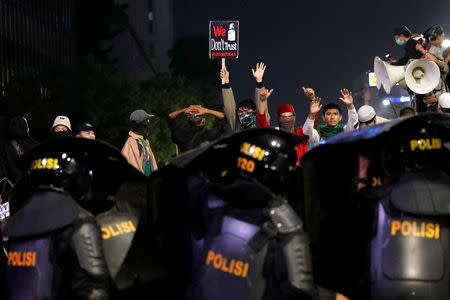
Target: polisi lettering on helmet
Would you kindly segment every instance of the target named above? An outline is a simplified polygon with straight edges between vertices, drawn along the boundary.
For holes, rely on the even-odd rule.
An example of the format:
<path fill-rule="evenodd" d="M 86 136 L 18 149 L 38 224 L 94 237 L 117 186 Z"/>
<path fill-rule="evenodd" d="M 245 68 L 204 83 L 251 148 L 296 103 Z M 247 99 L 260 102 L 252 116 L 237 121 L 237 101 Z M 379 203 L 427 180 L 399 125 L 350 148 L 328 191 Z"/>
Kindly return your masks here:
<path fill-rule="evenodd" d="M 265 157 L 263 156 L 268 155 L 268 152 L 264 149 L 255 145 L 250 144 L 250 143 L 245 142 L 241 144 L 241 146 L 240 151 L 245 154 L 259 160 L 260 161 Z"/>
<path fill-rule="evenodd" d="M 442 147 L 442 140 L 439 138 L 426 138 L 428 139 L 411 140 L 410 143 L 411 151 L 420 150 L 424 151 L 425 150 L 441 149 Z"/>
<path fill-rule="evenodd" d="M 40 170 L 42 169 L 55 170 L 59 168 L 58 161 L 58 159 L 56 158 L 39 158 L 34 160 L 33 160 L 30 167 L 30 170 Z"/>

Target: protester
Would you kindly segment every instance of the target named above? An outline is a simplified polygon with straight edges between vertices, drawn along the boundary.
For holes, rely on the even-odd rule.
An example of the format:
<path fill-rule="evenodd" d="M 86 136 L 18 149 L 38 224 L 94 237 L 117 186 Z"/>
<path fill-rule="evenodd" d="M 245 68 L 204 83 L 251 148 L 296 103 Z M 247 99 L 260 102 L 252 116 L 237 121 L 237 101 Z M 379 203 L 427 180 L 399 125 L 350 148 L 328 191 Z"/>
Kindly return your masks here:
<path fill-rule="evenodd" d="M 397 45 L 405 47 L 405 55 L 399 59 L 389 58 L 388 61 L 391 65 L 406 65 L 410 59 L 419 59 L 425 53 L 425 49 L 416 40 L 411 37 L 411 31 L 405 26 L 401 26 L 394 28 L 393 33 L 394 38 Z"/>
<path fill-rule="evenodd" d="M 7 177 L 12 183 L 16 183 L 22 176 L 23 172 L 17 167 L 16 160 L 21 156 L 27 151 L 32 148 L 38 144 L 29 134 L 29 128 L 27 120 L 24 117 L 18 116 L 11 118 L 9 125 L 8 134 L 8 140 L 5 144 L 5 152 L 7 168 Z"/>
<path fill-rule="evenodd" d="M 400 110 L 399 115 L 400 117 L 409 116 L 414 116 L 418 114 L 416 110 L 411 107 L 405 107 Z"/>
<path fill-rule="evenodd" d="M 95 140 L 95 134 L 94 129 L 95 129 L 93 125 L 89 123 L 85 122 L 80 122 L 79 124 L 78 122 L 74 128 L 74 133 L 76 138 L 84 138 L 88 139 Z"/>
<path fill-rule="evenodd" d="M 283 104 L 278 107 L 278 122 L 280 130 L 283 130 L 295 134 L 301 138 L 300 142 L 297 146 L 297 161 L 298 163 L 302 155 L 308 151 L 308 137 L 303 134 L 303 127 L 295 127 L 296 117 L 294 107 L 290 104 Z M 269 91 L 264 89 L 260 94 L 259 102 L 258 121 L 258 127 L 271 128 L 266 118 L 265 110 L 267 110 L 267 100 L 273 92 L 273 88 Z M 311 99 L 315 98 L 314 90 L 310 88 L 306 89 L 303 86 L 303 90 L 307 96 Z M 316 122 L 317 124 L 317 117 Z"/>
<path fill-rule="evenodd" d="M 326 124 L 324 125 L 318 125 L 316 129 L 314 129 L 314 122 L 317 114 L 322 107 L 320 98 L 316 98 L 310 102 L 310 111 L 303 127 L 303 134 L 308 136 L 313 146 L 318 145 L 320 140 L 330 137 L 342 132 L 346 132 L 354 130 L 356 128 L 358 121 L 358 115 L 353 104 L 353 100 L 352 93 L 346 89 L 340 91 L 342 95 L 339 99 L 347 105 L 348 113 L 348 121 L 346 125 L 339 124 L 342 119 L 341 108 L 335 103 L 329 103 L 323 107 L 323 114 L 322 118 Z"/>
<path fill-rule="evenodd" d="M 426 57 L 430 60 L 436 63 L 439 67 L 441 71 L 441 79 L 438 85 L 434 89 L 434 90 L 424 96 L 424 101 L 427 106 L 427 111 L 437 111 L 437 107 L 438 97 L 443 93 L 449 91 L 445 81 L 449 70 L 448 64 L 444 62 L 444 59 L 442 43 L 444 39 L 444 32 L 442 26 L 437 25 L 430 28 L 425 31 L 424 36 L 426 40 L 425 49 L 431 54 Z"/>
<path fill-rule="evenodd" d="M 53 136 L 57 138 L 62 137 L 68 137 L 72 136 L 72 132 L 70 119 L 66 116 L 57 116 L 54 121 L 51 130 L 52 137 Z"/>
<path fill-rule="evenodd" d="M 172 134 L 171 135 L 172 140 L 178 147 L 181 153 L 194 148 L 206 141 L 212 141 L 218 138 L 227 132 L 227 124 L 224 113 L 205 108 L 200 105 L 193 105 L 173 112 L 168 115 L 168 124 Z M 213 115 L 216 118 L 215 123 L 215 127 L 210 129 L 205 128 L 206 121 L 205 114 Z M 182 115 L 186 116 L 187 123 L 180 120 Z"/>
<path fill-rule="evenodd" d="M 141 172 L 147 176 L 149 176 L 153 171 L 157 170 L 157 164 L 150 146 L 150 143 L 148 139 L 149 123 L 149 118 L 154 116 L 142 110 L 134 110 L 130 116 L 131 130 L 129 131 L 129 135 L 121 151 L 129 163 Z"/>
<path fill-rule="evenodd" d="M 359 123 L 358 126 L 359 128 L 370 127 L 379 124 L 384 123 L 389 121 L 390 120 L 376 115 L 375 109 L 372 106 L 368 105 L 364 105 L 359 108 L 358 113 L 358 119 Z"/>
<path fill-rule="evenodd" d="M 233 133 L 246 129 L 257 127 L 257 107 L 254 100 L 250 99 L 250 98 L 242 100 L 236 105 L 234 95 L 231 86 L 230 87 L 229 73 L 226 67 L 225 67 L 220 70 L 220 75 L 222 86 L 222 93 L 225 115 Z M 251 69 L 256 80 L 257 86 L 255 90 L 255 99 L 258 99 L 259 92 L 263 89 L 262 79 L 266 66 L 262 63 L 256 64 L 256 69 Z M 268 115 L 267 117 L 268 121 L 270 118 Z"/>
<path fill-rule="evenodd" d="M 395 28 L 393 32 L 396 43 L 401 46 L 404 45 L 405 47 L 405 53 L 404 57 L 398 60 L 396 59 L 390 58 L 387 62 L 393 65 L 405 65 L 412 59 L 416 59 L 425 58 L 433 61 L 443 68 L 443 62 L 439 61 L 431 52 L 427 50 L 416 40 L 411 36 L 411 31 L 405 26 L 400 26 Z M 415 98 L 417 109 L 420 113 L 429 110 L 433 110 L 433 103 L 437 102 L 437 97 L 440 95 L 427 94 L 429 95 L 421 95 L 417 94 Z M 433 35 L 427 35 L 428 38 L 433 38 L 438 36 L 435 31 Z M 439 39 L 436 43 L 436 46 L 439 42 Z M 432 106 L 429 109 L 428 106 Z"/>
<path fill-rule="evenodd" d="M 442 113 L 450 114 L 450 93 L 444 93 L 439 96 L 438 105 L 438 111 Z"/>

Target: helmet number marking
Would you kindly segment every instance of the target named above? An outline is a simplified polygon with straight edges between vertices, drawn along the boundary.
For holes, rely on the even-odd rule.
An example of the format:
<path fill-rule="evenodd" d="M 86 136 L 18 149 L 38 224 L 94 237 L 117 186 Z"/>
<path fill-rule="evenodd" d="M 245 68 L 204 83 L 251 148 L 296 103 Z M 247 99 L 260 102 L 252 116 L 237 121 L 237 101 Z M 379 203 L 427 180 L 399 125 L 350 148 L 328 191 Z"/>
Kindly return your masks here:
<path fill-rule="evenodd" d="M 240 169 L 248 172 L 251 173 L 254 171 L 255 167 L 255 162 L 252 160 L 246 158 L 240 157 L 238 157 L 237 163 L 237 167 L 240 168 Z"/>

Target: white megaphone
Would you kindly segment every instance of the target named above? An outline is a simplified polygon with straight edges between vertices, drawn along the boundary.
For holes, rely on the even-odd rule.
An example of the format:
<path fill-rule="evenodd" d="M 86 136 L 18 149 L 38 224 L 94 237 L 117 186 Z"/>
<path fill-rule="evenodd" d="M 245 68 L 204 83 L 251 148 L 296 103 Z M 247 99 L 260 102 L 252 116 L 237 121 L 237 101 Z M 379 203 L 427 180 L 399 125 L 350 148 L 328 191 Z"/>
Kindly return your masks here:
<path fill-rule="evenodd" d="M 375 57 L 374 62 L 374 71 L 377 84 L 377 88 L 380 89 L 382 85 L 387 94 L 389 94 L 393 86 L 402 81 L 405 77 L 405 66 L 393 66 L 387 63 L 378 57 Z"/>
<path fill-rule="evenodd" d="M 440 70 L 437 64 L 432 61 L 425 59 L 416 59 L 409 64 L 406 69 L 405 74 L 405 80 L 407 85 L 410 90 L 417 94 L 426 94 L 430 92 L 436 88 L 440 81 Z"/>

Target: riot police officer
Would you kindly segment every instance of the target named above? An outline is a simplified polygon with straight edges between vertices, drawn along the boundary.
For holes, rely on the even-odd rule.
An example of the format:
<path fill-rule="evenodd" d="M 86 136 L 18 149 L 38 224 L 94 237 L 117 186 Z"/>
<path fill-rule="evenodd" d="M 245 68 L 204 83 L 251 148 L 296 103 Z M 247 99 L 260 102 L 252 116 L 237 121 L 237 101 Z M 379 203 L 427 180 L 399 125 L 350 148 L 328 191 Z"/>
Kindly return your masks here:
<path fill-rule="evenodd" d="M 192 256 L 190 268 L 192 280 L 187 293 L 190 299 L 336 299 L 336 293 L 319 288 L 314 282 L 308 239 L 301 220 L 282 195 L 289 188 L 295 177 L 298 137 L 289 133 L 271 129 L 254 129 L 241 132 L 215 143 L 189 164 L 196 176 L 188 176 L 187 187 L 189 196 L 188 215 L 192 215 L 188 229 L 191 238 L 190 243 Z"/>
<path fill-rule="evenodd" d="M 94 216 L 83 207 L 92 199 L 92 172 L 84 161 L 86 153 L 79 155 L 72 154 L 70 145 L 63 151 L 64 146 L 42 145 L 23 158 L 29 170 L 24 185 L 29 187 L 29 193 L 21 193 L 16 203 L 21 203 L 12 214 L 5 226 L 4 235 L 7 241 L 8 258 L 7 263 L 7 286 L 8 298 L 16 300 L 27 299 L 108 299 L 108 273 L 105 263 L 101 241 L 101 233 Z"/>

